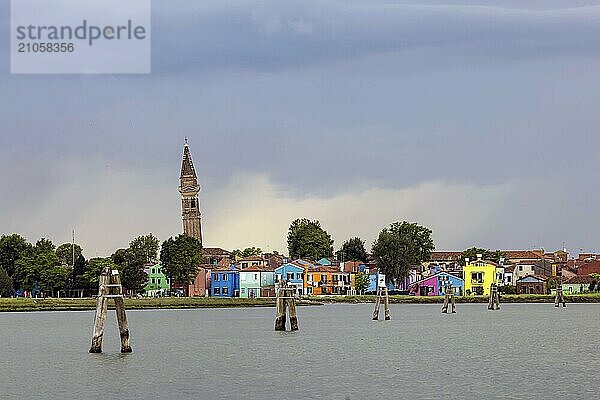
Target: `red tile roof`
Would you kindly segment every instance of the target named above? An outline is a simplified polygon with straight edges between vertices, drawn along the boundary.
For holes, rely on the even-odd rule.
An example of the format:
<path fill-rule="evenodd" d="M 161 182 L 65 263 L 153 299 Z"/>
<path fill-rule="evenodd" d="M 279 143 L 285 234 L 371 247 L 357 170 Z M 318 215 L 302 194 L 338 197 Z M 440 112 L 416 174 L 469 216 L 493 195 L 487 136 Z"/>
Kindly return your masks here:
<path fill-rule="evenodd" d="M 510 260 L 513 259 L 538 259 L 542 258 L 542 255 L 536 251 L 524 250 L 505 250 L 501 251 L 505 254 L 505 258 Z"/>
<path fill-rule="evenodd" d="M 202 249 L 203 256 L 214 256 L 229 255 L 230 253 L 229 251 L 221 248 L 215 247 L 206 247 Z"/>
<path fill-rule="evenodd" d="M 238 262 L 245 261 L 263 261 L 263 258 L 260 256 L 248 256 L 250 257 L 245 257 L 238 260 Z"/>
<path fill-rule="evenodd" d="M 591 284 L 592 280 L 592 278 L 588 275 L 577 275 L 563 282 L 563 283 L 568 284 Z"/>
<path fill-rule="evenodd" d="M 462 252 L 456 251 L 435 251 L 430 254 L 429 261 L 455 261 L 459 260 L 460 256 L 461 256 Z"/>

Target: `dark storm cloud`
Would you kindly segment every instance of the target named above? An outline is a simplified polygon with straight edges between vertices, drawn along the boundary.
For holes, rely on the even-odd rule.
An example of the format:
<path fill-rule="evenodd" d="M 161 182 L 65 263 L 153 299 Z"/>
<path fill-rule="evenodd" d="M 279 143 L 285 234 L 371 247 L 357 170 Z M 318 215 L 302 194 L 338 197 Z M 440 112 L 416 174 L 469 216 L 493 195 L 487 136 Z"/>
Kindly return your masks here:
<path fill-rule="evenodd" d="M 385 202 L 364 194 L 366 210 L 376 203 L 387 209 L 360 223 L 369 236 L 392 218 L 411 218 L 412 213 L 425 221 L 432 207 L 456 213 L 471 209 L 475 216 L 465 228 L 445 222 L 438 209 L 433 220 L 448 247 L 474 244 L 526 246 L 547 241 L 549 248 L 571 238 L 582 247 L 595 245 L 586 222 L 599 220 L 594 207 L 600 195 L 596 182 L 600 171 L 597 105 L 600 101 L 600 9 L 594 3 L 551 1 L 489 1 L 369 3 L 359 2 L 198 2 L 178 0 L 153 2 L 152 46 L 153 74 L 146 76 L 32 76 L 10 75 L 7 57 L 0 60 L 0 221 L 7 231 L 28 229 L 32 236 L 71 229 L 62 227 L 123 220 L 129 214 L 137 219 L 108 238 L 97 225 L 89 240 L 101 249 L 110 249 L 116 236 L 121 242 L 156 222 L 164 236 L 178 227 L 177 181 L 183 136 L 188 136 L 208 207 L 220 208 L 222 200 L 209 197 L 217 192 L 236 197 L 231 178 L 246 175 L 269 177 L 256 188 L 283 192 L 283 206 L 274 194 L 260 206 L 280 209 L 284 226 L 288 210 L 310 211 L 312 204 L 339 213 L 348 199 L 340 195 L 378 188 L 393 191 Z M 412 202 L 427 204 L 429 208 L 393 207 L 404 199 L 403 189 Z M 435 199 L 421 199 L 431 192 L 414 189 L 427 182 L 436 182 Z M 40 207 L 43 223 L 34 221 L 30 211 Z M 0 19 L 0 34 L 8 36 L 8 20 Z M 480 195 L 456 195 L 453 190 L 479 191 Z M 7 1 L 0 3 L 0 15 L 8 15 Z M 205 214 L 209 223 L 219 212 L 210 209 Z M 8 54 L 7 41 L 0 41 L 0 52 Z M 255 199 L 262 195 L 244 187 Z M 407 214 L 392 217 L 398 209 Z M 226 238 L 227 225 L 219 227 Z M 335 208 L 325 200 L 334 199 Z"/>
<path fill-rule="evenodd" d="M 471 5 L 359 3 L 320 1 L 309 2 L 299 1 L 241 2 L 225 6 L 200 5 L 201 10 L 194 12 L 183 6 L 184 1 L 155 4 L 155 13 L 160 14 L 163 10 L 169 18 L 155 18 L 153 39 L 157 70 L 161 72 L 186 70 L 203 71 L 215 69 L 279 71 L 277 70 L 305 68 L 318 64 L 355 59 L 378 53 L 406 51 L 417 48 L 450 48 L 462 54 L 476 54 L 496 59 L 542 57 L 559 53 L 584 53 L 599 50 L 598 39 L 600 9 L 595 7 L 561 8 L 532 9 L 502 8 L 497 5 Z"/>

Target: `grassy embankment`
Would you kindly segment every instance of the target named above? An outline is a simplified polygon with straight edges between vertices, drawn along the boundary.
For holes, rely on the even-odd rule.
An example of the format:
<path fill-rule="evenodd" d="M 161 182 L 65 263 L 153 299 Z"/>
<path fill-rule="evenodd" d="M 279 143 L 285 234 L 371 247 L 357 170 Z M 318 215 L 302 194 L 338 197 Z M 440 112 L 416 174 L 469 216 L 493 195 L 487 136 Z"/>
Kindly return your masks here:
<path fill-rule="evenodd" d="M 555 295 L 501 295 L 500 300 L 501 303 L 553 303 Z M 407 296 L 395 295 L 390 297 L 390 303 L 409 304 L 424 304 L 443 303 L 444 296 Z M 338 296 L 328 296 L 310 297 L 310 299 L 320 301 L 326 303 L 365 303 L 374 302 L 375 296 L 348 296 L 344 297 Z M 572 295 L 565 295 L 566 303 L 600 303 L 600 292 L 598 293 L 591 293 Z M 456 296 L 456 303 L 487 303 L 489 298 L 486 296 L 464 296 L 460 297 Z"/>
<path fill-rule="evenodd" d="M 203 308 L 244 307 L 265 307 L 274 306 L 274 299 L 250 299 L 204 298 L 198 297 L 190 298 L 166 297 L 162 298 L 125 298 L 125 305 L 126 309 L 162 309 Z M 18 298 L 0 298 L 0 312 L 15 311 L 61 311 L 90 310 L 95 309 L 96 303 L 96 299 L 90 298 L 79 299 L 53 298 L 40 299 Z M 114 308 L 114 303 L 109 300 L 109 308 Z"/>
<path fill-rule="evenodd" d="M 169 309 L 202 308 L 255 307 L 274 307 L 274 299 L 207 298 L 202 297 L 186 298 L 166 297 L 168 298 L 125 298 L 126 309 Z M 96 300 L 91 298 L 79 299 L 64 299 L 52 298 L 48 299 L 0 298 L 0 312 L 37 311 L 57 311 L 90 310 L 95 308 Z M 298 305 L 319 305 L 325 303 L 369 303 L 374 302 L 375 296 L 325 296 L 313 297 L 300 301 Z M 551 295 L 503 295 L 500 303 L 552 303 L 555 297 Z M 443 303 L 443 297 L 390 296 L 390 303 L 411 304 L 422 304 Z M 600 293 L 590 293 L 586 294 L 566 296 L 566 302 L 571 303 L 600 303 Z M 473 297 L 456 297 L 457 303 L 486 303 L 489 298 L 482 296 Z M 109 301 L 109 307 L 113 308 L 113 303 Z"/>

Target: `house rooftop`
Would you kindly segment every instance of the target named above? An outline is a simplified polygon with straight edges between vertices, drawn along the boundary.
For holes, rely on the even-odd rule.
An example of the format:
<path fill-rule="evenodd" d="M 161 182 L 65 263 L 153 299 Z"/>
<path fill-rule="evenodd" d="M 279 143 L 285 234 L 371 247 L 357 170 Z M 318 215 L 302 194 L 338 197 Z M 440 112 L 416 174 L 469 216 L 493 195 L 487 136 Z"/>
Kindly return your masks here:
<path fill-rule="evenodd" d="M 506 259 L 530 259 L 534 260 L 541 259 L 543 255 L 540 251 L 524 250 L 503 250 Z"/>
<path fill-rule="evenodd" d="M 463 252 L 457 251 L 435 251 L 430 253 L 429 261 L 455 261 L 459 260 L 462 253 Z"/>
<path fill-rule="evenodd" d="M 248 261 L 263 261 L 263 258 L 260 256 L 249 256 L 247 257 L 241 258 L 237 261 L 239 262 Z"/>
<path fill-rule="evenodd" d="M 216 272 L 239 272 L 240 270 L 240 268 L 236 266 L 218 266 L 211 271 Z"/>
<path fill-rule="evenodd" d="M 230 253 L 229 251 L 221 248 L 215 247 L 204 247 L 202 250 L 203 256 L 208 256 L 225 255 L 229 255 Z"/>
<path fill-rule="evenodd" d="M 251 266 L 240 271 L 245 272 L 272 272 L 276 269 L 275 268 L 267 266 Z"/>
<path fill-rule="evenodd" d="M 308 271 L 309 273 L 312 272 L 316 272 L 335 273 L 340 272 L 340 270 L 338 268 L 329 266 L 317 266 Z"/>

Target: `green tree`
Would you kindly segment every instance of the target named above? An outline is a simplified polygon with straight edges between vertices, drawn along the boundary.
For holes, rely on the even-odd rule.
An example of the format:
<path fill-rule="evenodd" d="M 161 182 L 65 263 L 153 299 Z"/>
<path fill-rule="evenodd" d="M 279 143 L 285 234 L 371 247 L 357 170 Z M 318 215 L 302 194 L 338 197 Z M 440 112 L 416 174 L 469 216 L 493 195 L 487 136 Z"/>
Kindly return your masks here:
<path fill-rule="evenodd" d="M 16 263 L 15 274 L 15 278 L 19 283 L 19 287 L 25 290 L 31 290 L 35 287 L 39 286 L 42 290 L 54 296 L 57 291 L 66 289 L 67 285 L 69 270 L 61 265 L 61 263 L 55 252 L 55 246 L 51 241 L 43 238 L 38 241 L 34 247 L 30 256 L 20 258 Z"/>
<path fill-rule="evenodd" d="M 150 233 L 146 235 L 139 236 L 132 241 L 129 246 L 129 250 L 132 256 L 137 262 L 141 262 L 143 265 L 149 262 L 156 262 L 157 256 L 160 241 L 151 233 Z"/>
<path fill-rule="evenodd" d="M 60 265 L 55 265 L 53 266 L 48 266 L 40 270 L 40 288 L 46 293 L 50 293 L 51 296 L 54 297 L 58 291 L 67 289 L 67 284 L 69 277 L 69 269 L 64 266 Z"/>
<path fill-rule="evenodd" d="M 369 276 L 369 275 L 364 272 L 357 272 L 355 276 L 355 286 L 357 293 L 362 294 L 368 289 L 370 281 Z"/>
<path fill-rule="evenodd" d="M 164 273 L 171 279 L 171 282 L 179 284 L 187 284 L 193 281 L 198 272 L 198 267 L 202 262 L 202 248 L 199 241 L 192 237 L 185 235 L 179 235 L 175 238 L 172 237 L 163 242 L 160 253 L 160 259 Z"/>
<path fill-rule="evenodd" d="M 110 257 L 119 267 L 122 283 L 125 287 L 133 292 L 137 293 L 142 291 L 148 280 L 148 276 L 144 270 L 147 263 L 156 261 L 159 244 L 158 239 L 152 233 L 139 236 L 131 241 L 128 249 L 119 249 Z"/>
<path fill-rule="evenodd" d="M 238 249 L 233 250 L 230 254 L 231 259 L 236 260 L 242 258 L 254 256 L 258 256 L 262 255 L 262 249 L 257 247 L 248 247 L 242 250 Z"/>
<path fill-rule="evenodd" d="M 3 235 L 0 239 L 0 267 L 4 269 L 7 274 L 11 277 L 13 276 L 15 270 L 16 262 L 21 258 L 30 255 L 32 250 L 32 245 L 26 241 L 23 237 L 17 234 L 12 234 L 10 235 Z"/>
<path fill-rule="evenodd" d="M 506 257 L 505 253 L 499 250 L 491 251 L 487 249 L 473 247 L 462 251 L 459 262 L 463 266 L 466 264 L 465 259 L 468 258 L 471 262 L 477 260 L 478 254 L 482 254 L 482 259 L 499 263 L 501 259 Z"/>
<path fill-rule="evenodd" d="M 358 237 L 354 237 L 347 240 L 343 243 L 340 249 L 337 253 L 338 260 L 343 261 L 361 261 L 366 262 L 368 257 L 367 253 L 365 249 L 365 242 Z"/>
<path fill-rule="evenodd" d="M 83 289 L 89 287 L 88 283 L 83 276 L 85 272 L 86 265 L 86 261 L 83 255 L 80 254 L 76 259 L 75 264 L 72 271 L 72 287 L 75 289 Z"/>
<path fill-rule="evenodd" d="M 0 297 L 10 297 L 12 294 L 13 288 L 13 284 L 12 280 L 5 270 L 1 267 L 0 268 Z"/>
<path fill-rule="evenodd" d="M 102 258 L 96 257 L 88 260 L 85 265 L 85 270 L 82 277 L 85 282 L 89 288 L 97 288 L 99 283 L 99 277 L 103 269 L 106 267 L 110 268 L 112 270 L 117 269 L 118 271 L 119 266 L 113 262 L 112 258 Z"/>
<path fill-rule="evenodd" d="M 73 246 L 75 249 L 75 262 L 78 257 L 82 255 L 82 249 L 79 245 L 70 243 L 64 243 L 56 248 L 56 253 L 62 265 L 73 266 Z"/>
<path fill-rule="evenodd" d="M 290 225 L 287 237 L 288 248 L 288 252 L 291 259 L 305 258 L 316 261 L 325 257 L 331 257 L 333 254 L 333 241 L 330 236 L 321 226 L 318 220 L 312 221 L 305 218 L 294 220 Z"/>
<path fill-rule="evenodd" d="M 372 252 L 380 271 L 386 275 L 386 280 L 392 282 L 404 279 L 408 274 L 411 267 L 419 264 L 423 261 L 428 259 L 435 247 L 431 235 L 431 230 L 416 223 L 411 223 L 405 221 L 392 223 L 389 227 L 382 230 L 373 244 Z"/>
<path fill-rule="evenodd" d="M 144 270 L 144 268 L 146 257 L 142 252 L 135 252 L 128 248 L 126 249 L 119 249 L 109 258 L 116 264 L 121 276 L 121 281 L 124 287 L 135 293 L 140 292 L 147 283 L 148 277 Z"/>

